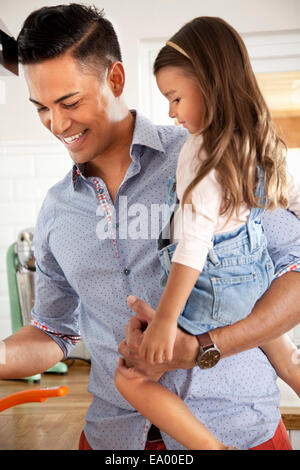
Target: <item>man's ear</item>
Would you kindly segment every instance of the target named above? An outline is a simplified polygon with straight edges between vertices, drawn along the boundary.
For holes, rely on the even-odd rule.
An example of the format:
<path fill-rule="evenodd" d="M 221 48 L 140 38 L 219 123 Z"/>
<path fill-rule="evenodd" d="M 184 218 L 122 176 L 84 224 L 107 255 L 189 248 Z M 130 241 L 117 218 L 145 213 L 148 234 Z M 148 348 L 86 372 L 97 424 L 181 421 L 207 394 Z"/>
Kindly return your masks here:
<path fill-rule="evenodd" d="M 125 83 L 125 73 L 124 68 L 121 62 L 114 62 L 111 66 L 108 72 L 107 81 L 115 97 L 117 97 L 121 95 L 123 91 Z"/>

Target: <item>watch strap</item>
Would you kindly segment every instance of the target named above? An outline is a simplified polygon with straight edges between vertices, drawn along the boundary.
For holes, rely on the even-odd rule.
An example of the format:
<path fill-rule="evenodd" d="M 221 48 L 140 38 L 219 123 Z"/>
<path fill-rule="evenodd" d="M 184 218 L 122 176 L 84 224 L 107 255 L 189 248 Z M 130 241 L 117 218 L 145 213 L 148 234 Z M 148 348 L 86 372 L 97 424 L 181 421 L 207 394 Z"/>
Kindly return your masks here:
<path fill-rule="evenodd" d="M 210 347 L 214 347 L 215 346 L 208 332 L 207 333 L 203 333 L 198 335 L 195 335 L 199 344 L 200 348 L 200 351 L 202 351 Z"/>

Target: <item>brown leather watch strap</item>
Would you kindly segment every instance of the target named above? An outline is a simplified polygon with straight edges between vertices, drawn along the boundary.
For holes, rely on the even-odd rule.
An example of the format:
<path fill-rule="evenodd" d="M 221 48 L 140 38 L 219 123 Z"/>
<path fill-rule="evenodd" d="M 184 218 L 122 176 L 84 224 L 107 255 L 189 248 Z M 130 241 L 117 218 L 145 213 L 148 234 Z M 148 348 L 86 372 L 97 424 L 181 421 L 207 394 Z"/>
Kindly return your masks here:
<path fill-rule="evenodd" d="M 214 345 L 213 341 L 212 341 L 210 336 L 208 332 L 206 333 L 204 333 L 197 335 L 196 336 L 197 339 L 201 348 L 213 347 Z"/>

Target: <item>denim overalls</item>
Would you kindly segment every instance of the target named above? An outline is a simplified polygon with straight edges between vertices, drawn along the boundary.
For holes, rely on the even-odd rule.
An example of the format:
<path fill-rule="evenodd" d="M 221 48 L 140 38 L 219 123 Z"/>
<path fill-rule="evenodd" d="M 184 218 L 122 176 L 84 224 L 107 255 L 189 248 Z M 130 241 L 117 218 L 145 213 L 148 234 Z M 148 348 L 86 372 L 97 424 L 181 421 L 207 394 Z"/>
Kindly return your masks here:
<path fill-rule="evenodd" d="M 252 208 L 247 223 L 235 231 L 221 234 L 214 235 L 212 248 L 209 252 L 202 271 L 178 319 L 178 324 L 184 329 L 194 335 L 206 332 L 218 327 L 234 323 L 248 316 L 256 302 L 268 288 L 273 279 L 274 273 L 274 266 L 267 250 L 267 244 L 261 221 L 263 209 L 259 208 Z M 177 200 L 176 195 L 176 183 L 174 178 L 169 178 L 167 205 L 168 209 L 167 223 L 159 235 L 158 244 L 158 254 L 163 270 L 161 285 L 165 285 L 170 271 L 172 257 L 178 243 L 170 244 L 170 240 L 166 238 Z M 258 166 L 258 184 L 255 196 L 259 196 L 261 201 L 264 195 L 264 185 L 263 170 Z"/>

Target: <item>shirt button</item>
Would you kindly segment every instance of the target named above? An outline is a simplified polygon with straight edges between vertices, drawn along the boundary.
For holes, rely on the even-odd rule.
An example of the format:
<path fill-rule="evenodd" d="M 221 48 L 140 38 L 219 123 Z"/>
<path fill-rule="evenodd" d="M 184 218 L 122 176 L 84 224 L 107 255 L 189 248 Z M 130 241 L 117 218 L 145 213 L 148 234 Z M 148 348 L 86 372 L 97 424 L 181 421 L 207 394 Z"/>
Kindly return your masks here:
<path fill-rule="evenodd" d="M 127 268 L 124 269 L 124 274 L 127 275 L 129 275 L 130 274 L 130 270 Z"/>

